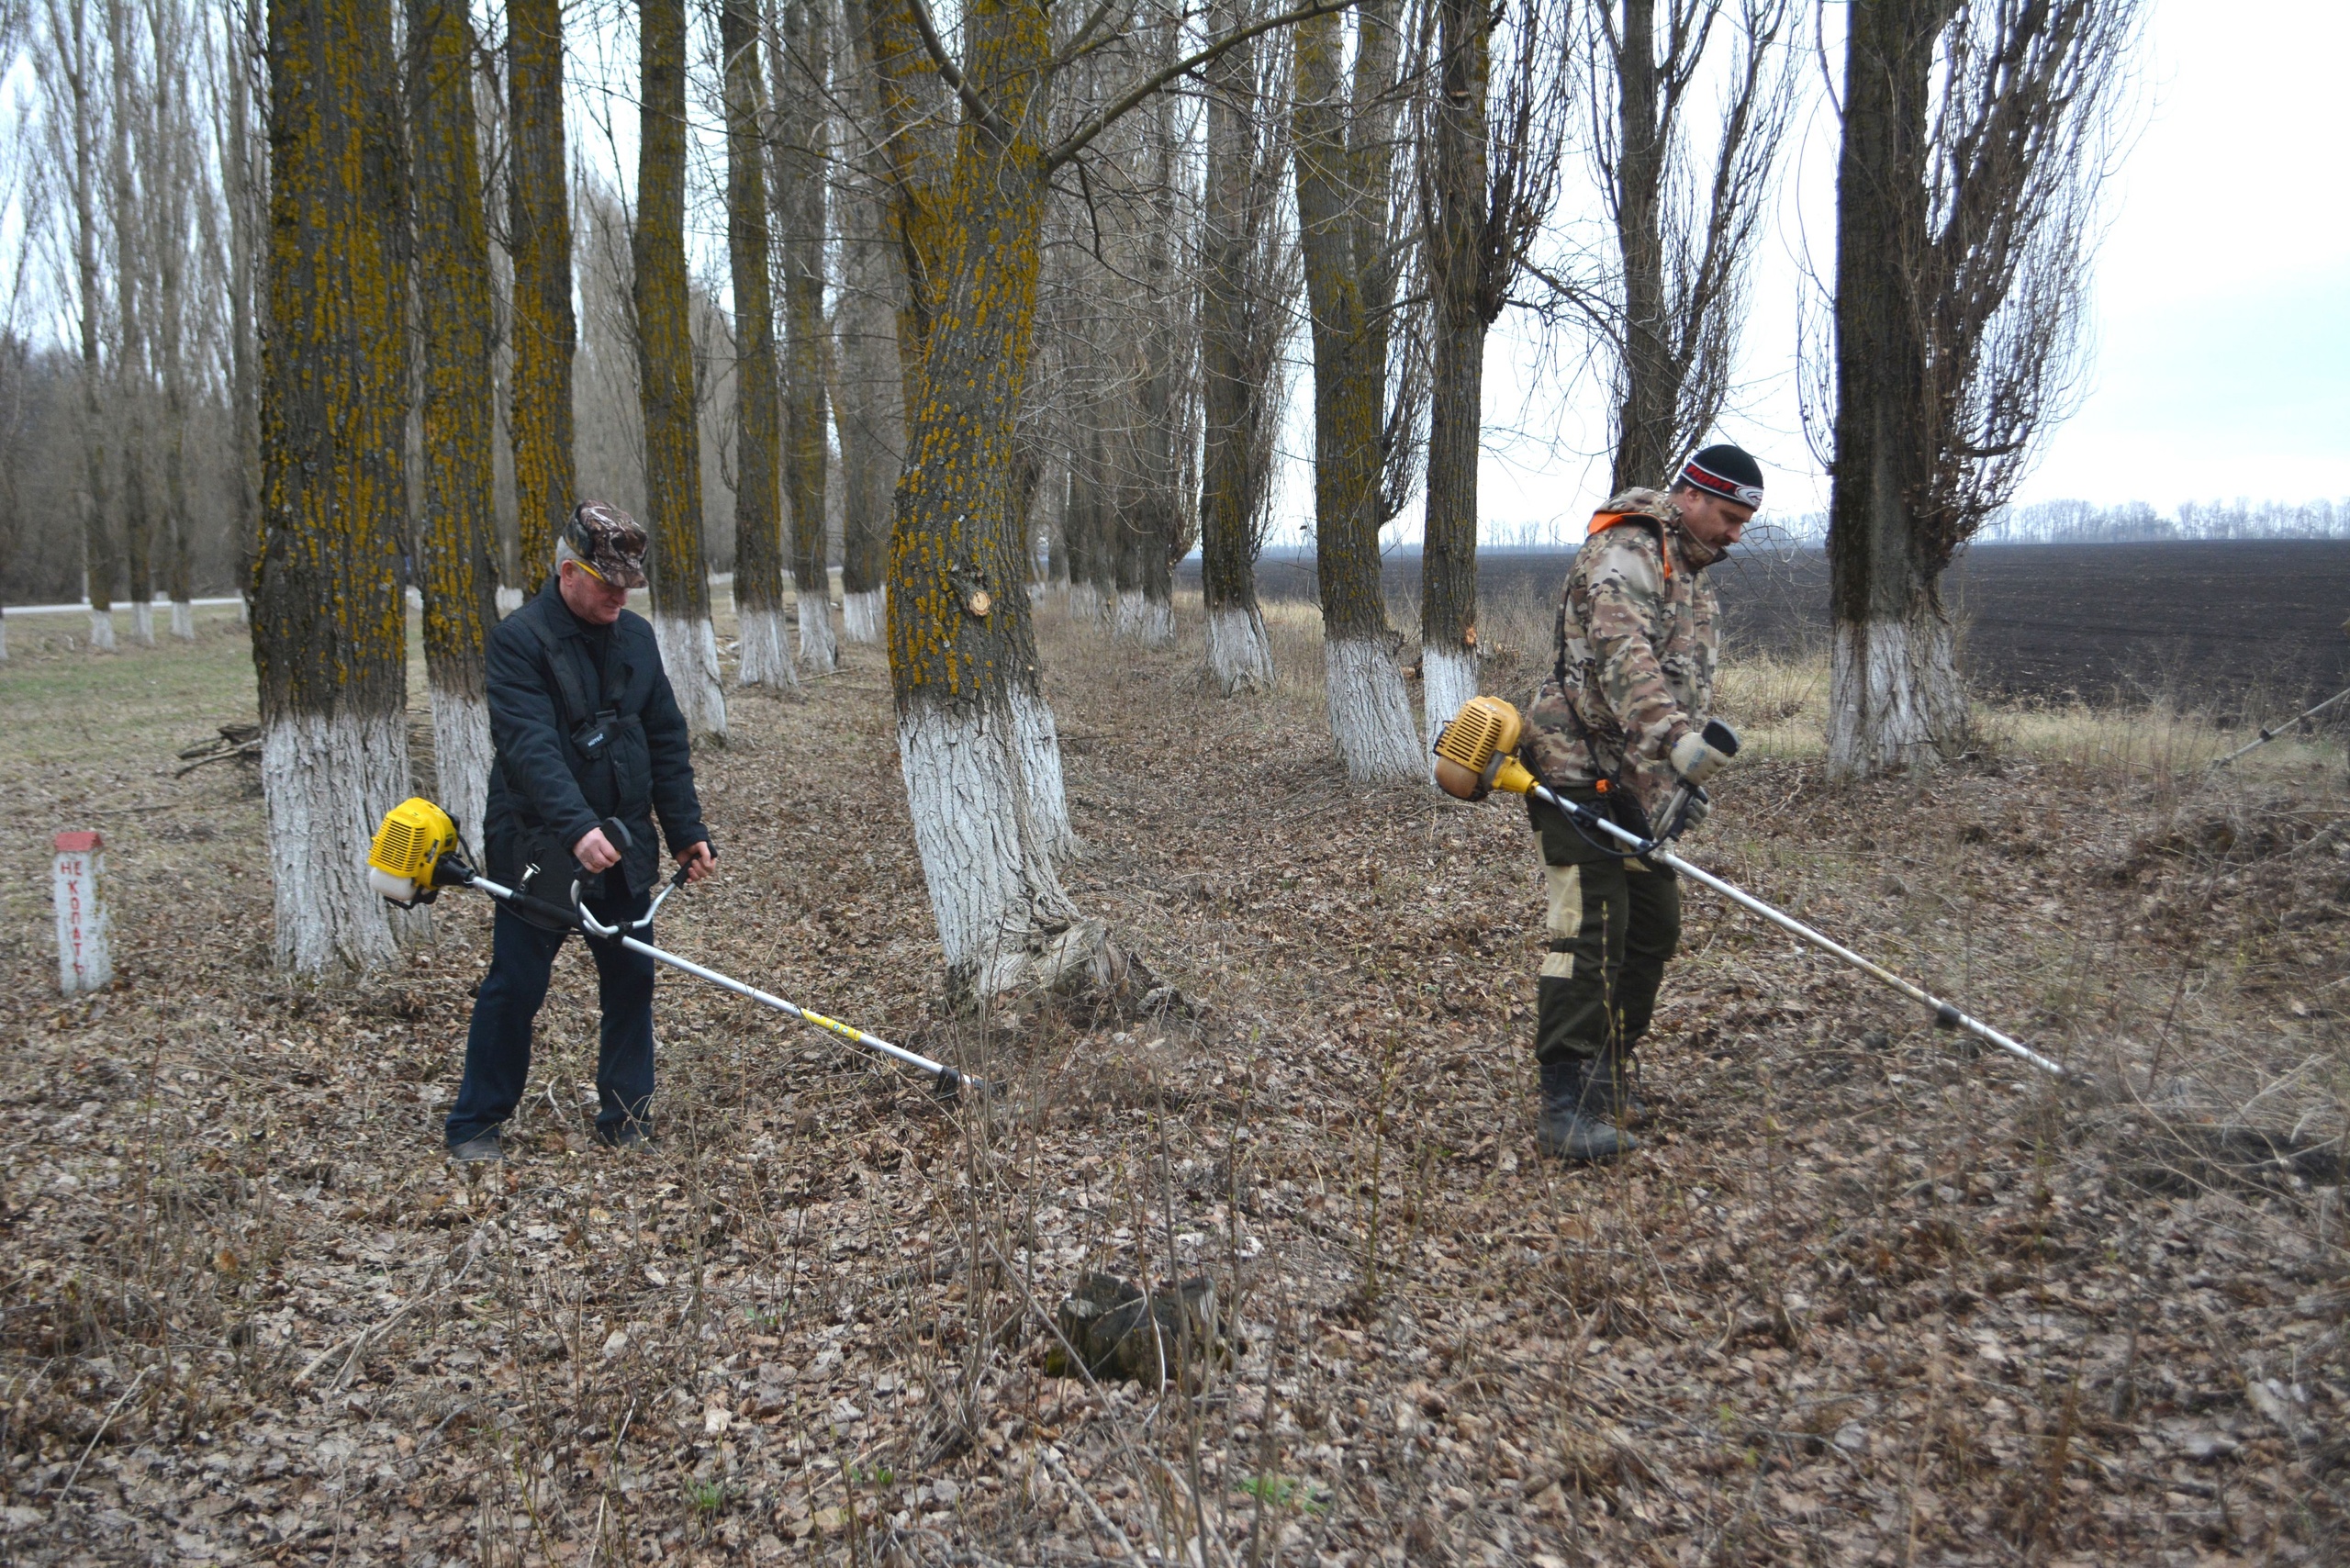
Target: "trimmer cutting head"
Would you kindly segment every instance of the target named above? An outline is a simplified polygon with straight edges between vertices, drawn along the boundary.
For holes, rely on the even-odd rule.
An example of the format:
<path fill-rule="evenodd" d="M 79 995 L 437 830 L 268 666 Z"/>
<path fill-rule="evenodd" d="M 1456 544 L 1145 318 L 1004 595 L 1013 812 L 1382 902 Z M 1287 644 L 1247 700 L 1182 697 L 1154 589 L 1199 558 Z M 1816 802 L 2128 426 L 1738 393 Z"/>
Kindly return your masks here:
<path fill-rule="evenodd" d="M 1523 795 L 1538 782 L 1515 756 L 1524 733 L 1523 720 L 1513 705 L 1496 697 L 1480 696 L 1467 701 L 1439 733 L 1435 744 L 1437 782 L 1447 793 L 1464 800 L 1480 801 L 1496 788 Z"/>

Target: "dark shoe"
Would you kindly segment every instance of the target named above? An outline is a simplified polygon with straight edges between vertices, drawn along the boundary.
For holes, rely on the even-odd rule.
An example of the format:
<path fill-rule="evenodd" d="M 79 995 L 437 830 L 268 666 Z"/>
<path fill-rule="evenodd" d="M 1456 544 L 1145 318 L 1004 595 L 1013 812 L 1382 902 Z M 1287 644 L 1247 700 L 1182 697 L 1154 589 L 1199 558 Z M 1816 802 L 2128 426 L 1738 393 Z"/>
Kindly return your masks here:
<path fill-rule="evenodd" d="M 1586 1097 L 1589 1106 L 1622 1127 L 1646 1119 L 1646 1106 L 1638 1095 L 1636 1076 L 1630 1051 L 1605 1051 L 1592 1068 L 1592 1080 Z"/>
<path fill-rule="evenodd" d="M 1637 1148 L 1637 1141 L 1603 1119 L 1604 1098 L 1598 1083 L 1597 1063 L 1588 1058 L 1570 1057 L 1541 1063 L 1541 1114 L 1537 1129 L 1537 1143 L 1541 1154 L 1571 1162 L 1588 1162 L 1614 1159 Z"/>
<path fill-rule="evenodd" d="M 470 1163 L 501 1160 L 505 1154 L 499 1132 L 495 1128 L 461 1142 L 447 1145 L 447 1154 L 452 1160 L 460 1163 Z"/>
<path fill-rule="evenodd" d="M 606 1148 L 620 1149 L 650 1148 L 653 1142 L 650 1129 L 638 1123 L 632 1122 L 610 1128 L 598 1124 L 594 1135 L 596 1141 Z"/>

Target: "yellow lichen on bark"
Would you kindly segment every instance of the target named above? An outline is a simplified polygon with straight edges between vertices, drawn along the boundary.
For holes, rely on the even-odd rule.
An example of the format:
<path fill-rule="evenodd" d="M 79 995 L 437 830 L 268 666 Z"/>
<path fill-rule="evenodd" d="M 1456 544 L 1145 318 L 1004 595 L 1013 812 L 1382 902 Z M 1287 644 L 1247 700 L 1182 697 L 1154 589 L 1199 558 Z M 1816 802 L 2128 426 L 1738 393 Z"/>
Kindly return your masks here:
<path fill-rule="evenodd" d="M 269 309 L 262 402 L 262 539 L 254 567 L 253 642 L 263 718 L 394 714 L 404 705 L 404 622 L 397 573 L 397 546 L 407 527 L 402 430 L 407 404 L 400 223 L 408 196 L 386 0 L 316 0 L 270 6 L 271 134 Z"/>
<path fill-rule="evenodd" d="M 562 87 L 561 0 L 509 0 L 509 206 L 511 259 L 513 364 L 509 423 L 515 476 L 520 587 L 533 592 L 550 568 L 553 543 L 574 501 L 572 369 L 576 336 L 573 307 Z"/>
<path fill-rule="evenodd" d="M 682 0 L 647 0 L 641 7 L 641 120 L 637 221 L 632 246 L 641 401 L 644 428 L 648 571 L 656 614 L 683 622 L 707 622 L 710 593 L 703 558 L 703 527 L 697 404 L 684 245 L 686 114 L 685 13 Z"/>
<path fill-rule="evenodd" d="M 495 618 L 491 470 L 494 392 L 490 374 L 493 332 L 487 248 L 472 95 L 474 39 L 468 13 L 448 0 L 409 0 L 408 12 L 411 70 L 410 131 L 415 155 L 415 237 L 423 351 L 422 435 L 424 522 L 417 577 L 422 592 L 424 646 L 431 681 L 436 689 L 475 698 L 484 695 L 484 637 Z"/>

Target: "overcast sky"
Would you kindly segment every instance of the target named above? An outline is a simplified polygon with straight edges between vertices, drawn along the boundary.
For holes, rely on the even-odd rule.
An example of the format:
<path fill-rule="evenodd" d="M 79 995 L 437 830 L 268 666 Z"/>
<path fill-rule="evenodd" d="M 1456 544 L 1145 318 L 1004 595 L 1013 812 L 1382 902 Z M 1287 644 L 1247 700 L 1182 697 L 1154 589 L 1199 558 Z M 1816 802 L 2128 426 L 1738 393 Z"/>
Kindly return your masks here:
<path fill-rule="evenodd" d="M 2298 0 L 2248 6 L 2214 0 L 2154 0 L 2132 110 L 2138 129 L 2108 191 L 2109 231 L 2096 259 L 2090 387 L 2076 414 L 2059 430 L 2019 498 L 2142 499 L 2166 512 L 2183 500 L 2350 498 L 2350 206 L 2338 198 L 2344 137 L 2337 93 L 2311 85 L 2292 62 L 2350 59 L 2350 6 Z M 1828 492 L 1800 434 L 1791 380 L 1798 258 L 1807 243 L 1824 273 L 1831 263 L 1836 128 L 1813 72 L 1808 109 L 1783 182 L 1777 231 L 1760 256 L 1742 364 L 1746 394 L 1723 428 L 1763 458 L 1773 510 L 1824 510 Z M 1576 539 L 1606 481 L 1606 409 L 1586 388 L 1564 399 L 1516 365 L 1505 327 L 1488 363 L 1492 429 L 1480 491 L 1489 537 L 1528 522 Z M 1515 439 L 1499 427 L 1514 422 L 1531 431 Z"/>

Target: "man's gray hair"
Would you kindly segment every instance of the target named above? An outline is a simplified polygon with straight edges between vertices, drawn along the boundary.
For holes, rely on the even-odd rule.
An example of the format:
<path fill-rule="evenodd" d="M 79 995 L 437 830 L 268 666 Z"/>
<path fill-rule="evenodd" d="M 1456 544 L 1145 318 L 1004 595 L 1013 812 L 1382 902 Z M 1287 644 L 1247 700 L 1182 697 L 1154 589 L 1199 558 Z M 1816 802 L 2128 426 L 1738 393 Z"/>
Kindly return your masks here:
<path fill-rule="evenodd" d="M 566 533 L 557 535 L 554 543 L 554 571 L 559 576 L 561 566 L 567 562 L 580 564 L 584 568 L 592 570 L 585 560 L 574 548 Z"/>

